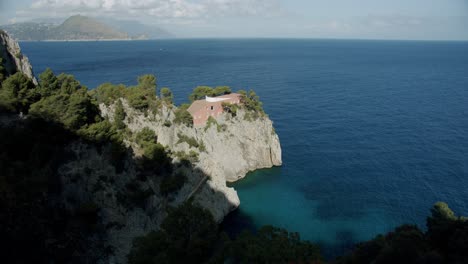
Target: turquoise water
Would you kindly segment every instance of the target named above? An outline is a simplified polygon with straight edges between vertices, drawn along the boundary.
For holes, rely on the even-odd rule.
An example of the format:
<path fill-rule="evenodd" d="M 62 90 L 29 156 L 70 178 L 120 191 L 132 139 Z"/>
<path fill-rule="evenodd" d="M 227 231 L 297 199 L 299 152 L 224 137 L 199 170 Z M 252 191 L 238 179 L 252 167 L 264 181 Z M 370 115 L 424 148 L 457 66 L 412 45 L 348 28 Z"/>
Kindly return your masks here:
<path fill-rule="evenodd" d="M 207 39 L 124 42 L 106 42 L 22 43 L 24 53 L 29 56 L 37 73 L 49 67 L 58 72 L 72 73 L 91 89 L 104 82 L 133 84 L 138 74 L 151 73 L 157 75 L 159 87 L 168 86 L 174 91 L 177 103 L 185 102 L 189 92 L 197 85 L 229 85 L 235 89 L 255 89 L 262 99 L 266 111 L 273 121 L 282 144 L 284 165 L 279 168 L 256 171 L 234 185 L 241 199 L 240 209 L 226 219 L 225 226 L 231 233 L 243 228 L 255 228 L 268 223 L 299 232 L 303 238 L 319 242 L 323 245 L 328 255 L 340 254 L 353 243 L 371 238 L 404 223 L 412 223 L 424 228 L 425 220 L 433 203 L 440 200 L 448 202 L 457 213 L 468 215 L 468 42 L 355 41 L 333 40 L 211 40 Z"/>

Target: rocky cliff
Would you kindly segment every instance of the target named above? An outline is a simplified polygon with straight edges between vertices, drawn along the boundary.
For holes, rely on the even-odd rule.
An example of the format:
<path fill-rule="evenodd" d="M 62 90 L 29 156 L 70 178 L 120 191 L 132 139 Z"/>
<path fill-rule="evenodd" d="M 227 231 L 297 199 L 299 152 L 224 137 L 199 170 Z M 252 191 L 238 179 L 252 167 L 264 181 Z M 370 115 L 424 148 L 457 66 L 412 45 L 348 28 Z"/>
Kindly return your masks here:
<path fill-rule="evenodd" d="M 274 130 L 272 122 L 266 115 L 250 121 L 244 119 L 245 112 L 241 109 L 235 117 L 225 113 L 213 124 L 197 128 L 175 123 L 174 120 L 176 107 L 164 107 L 158 112 L 145 115 L 129 106 L 125 99 L 121 99 L 127 115 L 125 122 L 128 128 L 135 133 L 147 127 L 154 131 L 158 138 L 158 142 L 165 146 L 173 152 L 185 153 L 196 152 L 199 160 L 194 165 L 211 178 L 202 186 L 194 197 L 198 202 L 212 212 L 216 220 L 220 221 L 231 211 L 238 207 L 240 202 L 235 190 L 226 186 L 226 182 L 232 182 L 243 178 L 250 171 L 282 165 L 280 141 Z M 115 104 L 108 106 L 101 103 L 100 107 L 102 115 L 112 120 L 115 109 Z M 193 147 L 183 140 L 188 138 L 195 140 L 203 149 Z M 213 191 L 219 192 L 218 195 L 213 195 Z"/>
<path fill-rule="evenodd" d="M 78 141 L 70 145 L 71 154 L 67 162 L 61 165 L 58 169 L 63 189 L 61 196 L 64 205 L 68 211 L 78 211 L 87 203 L 99 208 L 99 224 L 103 229 L 99 236 L 88 241 L 90 249 L 85 253 L 94 256 L 102 255 L 102 247 L 113 249 L 107 257 L 97 259 L 104 262 L 125 263 L 127 255 L 131 248 L 133 239 L 158 229 L 167 214 L 168 208 L 177 206 L 190 199 L 209 210 L 217 221 L 221 222 L 226 215 L 240 205 L 239 197 L 234 189 L 226 186 L 226 182 L 237 180 L 245 176 L 247 172 L 257 169 L 281 165 L 281 151 L 279 139 L 273 128 L 271 120 L 266 116 L 250 121 L 244 120 L 244 112 L 240 110 L 235 118 L 226 113 L 214 124 L 198 129 L 174 122 L 176 107 L 163 105 L 157 113 L 149 112 L 143 113 L 130 107 L 125 98 L 120 98 L 126 113 L 125 123 L 132 134 L 136 134 L 145 128 L 149 128 L 154 131 L 158 142 L 172 153 L 197 153 L 197 158 L 190 167 L 175 166 L 175 170 L 187 175 L 187 181 L 180 190 L 167 196 L 160 192 L 162 177 L 152 177 L 142 180 L 137 169 L 137 164 L 132 157 L 124 158 L 123 171 L 117 171 L 110 160 L 112 149 L 108 147 L 98 149 L 94 146 Z M 109 105 L 100 104 L 101 115 L 113 122 L 116 106 L 115 102 Z M 126 140 L 128 146 L 133 149 L 133 154 L 139 156 L 139 150 L 132 141 Z M 188 137 L 198 142 L 198 147 L 191 146 L 187 141 Z M 174 163 L 179 161 L 176 156 Z"/>
<path fill-rule="evenodd" d="M 5 32 L 0 29 L 0 55 L 3 61 L 3 64 L 7 73 L 7 76 L 11 75 L 19 71 L 23 73 L 31 79 L 32 79 L 35 84 L 37 84 L 37 81 L 34 76 L 31 64 L 26 56 L 22 54 L 18 43 Z"/>

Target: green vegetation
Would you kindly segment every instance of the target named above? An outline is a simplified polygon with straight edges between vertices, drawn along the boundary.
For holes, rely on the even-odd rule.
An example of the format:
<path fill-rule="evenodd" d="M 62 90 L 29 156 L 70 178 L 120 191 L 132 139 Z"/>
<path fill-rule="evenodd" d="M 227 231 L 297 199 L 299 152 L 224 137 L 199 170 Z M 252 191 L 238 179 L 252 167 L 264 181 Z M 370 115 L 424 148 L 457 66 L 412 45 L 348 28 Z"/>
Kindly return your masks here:
<path fill-rule="evenodd" d="M 223 95 L 232 93 L 230 87 L 224 86 L 219 86 L 215 88 L 214 88 L 207 86 L 197 86 L 193 91 L 189 98 L 191 102 L 198 100 L 204 99 L 206 95 L 211 97 Z"/>
<path fill-rule="evenodd" d="M 73 91 L 66 91 L 64 92 L 60 90 L 48 97 L 44 97 L 39 101 L 31 106 L 30 111 L 30 115 L 36 118 L 40 118 L 51 121 L 57 121 L 63 124 L 65 127 L 74 131 L 78 130 L 81 126 L 89 125 L 100 119 L 97 105 L 93 103 L 91 97 L 89 96 L 85 87 L 78 87 Z"/>
<path fill-rule="evenodd" d="M 46 97 L 50 96 L 55 93 L 60 89 L 60 85 L 57 78 L 50 68 L 47 68 L 44 72 L 39 75 L 39 79 L 40 79 L 38 90 L 42 97 Z"/>
<path fill-rule="evenodd" d="M 238 91 L 238 93 L 242 95 L 242 97 L 241 101 L 243 106 L 247 111 L 246 115 L 244 117 L 245 120 L 251 121 L 259 118 L 260 117 L 265 115 L 265 113 L 262 106 L 263 105 L 259 98 L 253 90 L 251 90 L 247 93 L 246 91 L 242 90 Z"/>
<path fill-rule="evenodd" d="M 206 210 L 196 206 L 190 202 L 186 202 L 177 208 L 171 210 L 166 218 L 163 222 L 159 231 L 154 231 L 145 236 L 138 238 L 134 240 L 134 246 L 129 255 L 128 260 L 130 264 L 162 263 L 202 263 L 208 260 L 216 246 L 218 227 L 211 214 Z"/>
<path fill-rule="evenodd" d="M 223 110 L 227 113 L 231 114 L 232 118 L 233 117 L 237 116 L 237 112 L 240 106 L 236 104 L 232 104 L 223 102 L 222 104 Z"/>
<path fill-rule="evenodd" d="M 165 87 L 163 87 L 160 92 L 160 96 L 162 100 L 166 102 L 168 104 L 173 104 L 173 97 L 174 97 L 172 92 L 169 88 Z"/>
<path fill-rule="evenodd" d="M 138 85 L 133 87 L 129 87 L 126 91 L 127 92 L 126 97 L 128 99 L 130 106 L 134 108 L 142 111 L 147 110 L 150 106 L 153 109 L 157 109 L 158 102 L 156 96 L 156 88 L 157 90 L 156 82 L 156 78 L 152 75 L 144 75 L 139 77 L 138 78 Z"/>
<path fill-rule="evenodd" d="M 193 125 L 193 119 L 191 115 L 187 110 L 190 106 L 189 104 L 182 104 L 175 112 L 175 117 L 174 122 L 177 124 L 184 124 L 189 127 L 192 127 Z"/>
<path fill-rule="evenodd" d="M 151 109 L 155 114 L 160 106 L 160 102 L 156 96 L 157 88 L 155 75 L 143 75 L 138 78 L 138 84 L 135 86 L 126 87 L 123 85 L 115 85 L 108 83 L 102 84 L 93 91 L 89 93 L 96 99 L 98 103 L 103 103 L 107 105 L 114 103 L 117 99 L 122 98 L 126 99 L 131 107 L 143 112 Z"/>
<path fill-rule="evenodd" d="M 126 88 L 123 84 L 118 85 L 114 85 L 110 83 L 104 83 L 93 90 L 89 92 L 97 101 L 99 103 L 103 103 L 108 106 L 120 98 L 125 98 L 127 93 Z"/>
<path fill-rule="evenodd" d="M 169 174 L 172 170 L 172 161 L 168 155 L 168 153 L 165 148 L 161 144 L 157 143 L 157 138 L 153 130 L 146 127 L 140 131 L 136 134 L 135 141 L 142 150 L 143 152 L 142 158 L 140 161 L 140 166 L 142 169 L 150 174 L 152 173 L 161 174 Z"/>
<path fill-rule="evenodd" d="M 115 105 L 114 119 L 114 123 L 117 129 L 124 129 L 126 126 L 124 122 L 126 116 L 126 112 L 125 111 L 122 103 L 121 100 L 117 100 L 116 104 Z"/>
<path fill-rule="evenodd" d="M 359 244 L 353 252 L 347 256 L 339 258 L 335 263 L 342 264 L 367 263 L 374 263 L 378 264 L 383 263 L 467 263 L 468 259 L 468 222 L 466 218 L 456 216 L 447 204 L 439 202 L 435 204 L 431 211 L 431 216 L 427 218 L 427 225 L 428 229 L 425 233 L 417 227 L 413 225 L 404 225 L 385 235 L 380 235 L 370 241 Z"/>
<path fill-rule="evenodd" d="M 82 126 L 77 132 L 77 134 L 91 142 L 101 143 L 101 144 L 113 142 L 117 144 L 121 144 L 123 140 L 123 136 L 114 125 L 113 125 L 107 120 L 103 120 L 103 121 Z"/>
<path fill-rule="evenodd" d="M 38 94 L 34 84 L 29 78 L 20 72 L 18 72 L 9 77 L 1 83 L 0 94 L 0 107 L 8 111 L 17 113 L 21 112 L 27 114 L 30 106 L 30 105 L 37 101 L 41 96 Z"/>
<path fill-rule="evenodd" d="M 174 153 L 175 157 L 177 157 L 183 164 L 190 163 L 195 163 L 199 161 L 199 155 L 196 151 L 190 150 L 188 154 L 186 152 L 180 151 Z"/>
<path fill-rule="evenodd" d="M 319 247 L 307 241 L 301 241 L 299 233 L 291 233 L 283 229 L 270 226 L 264 226 L 258 230 L 256 234 L 246 231 L 240 234 L 230 245 L 228 249 L 229 254 L 236 263 L 322 263 L 322 259 Z"/>
<path fill-rule="evenodd" d="M 164 121 L 163 125 L 166 127 L 171 127 L 172 126 L 172 122 L 168 120 Z"/>
<path fill-rule="evenodd" d="M 0 57 L 0 83 L 1 83 L 6 79 L 7 75 L 7 73 L 4 65 L 3 58 Z"/>
<path fill-rule="evenodd" d="M 180 133 L 178 133 L 178 139 L 179 137 L 177 144 L 183 143 L 184 142 L 188 144 L 189 146 L 190 147 L 197 148 L 201 151 L 207 151 L 203 142 L 198 142 L 194 137 L 190 137 Z"/>
<path fill-rule="evenodd" d="M 226 130 L 227 128 L 228 127 L 224 124 L 220 125 L 216 120 L 216 119 L 211 116 L 210 116 L 207 121 L 207 125 L 206 123 L 204 130 L 205 132 L 213 125 L 215 125 L 217 129 L 217 132 L 221 132 Z"/>
<path fill-rule="evenodd" d="M 285 230 L 268 226 L 261 229 L 256 235 L 245 232 L 232 241 L 224 234 L 220 233 L 212 215 L 207 211 L 193 204 L 189 201 L 175 209 L 171 210 L 161 226 L 161 231 L 152 232 L 145 236 L 135 239 L 133 248 L 128 258 L 130 264 L 164 263 L 224 263 L 279 263 L 321 263 L 322 259 L 318 247 L 308 242 L 301 241 L 298 233 L 290 233 Z"/>

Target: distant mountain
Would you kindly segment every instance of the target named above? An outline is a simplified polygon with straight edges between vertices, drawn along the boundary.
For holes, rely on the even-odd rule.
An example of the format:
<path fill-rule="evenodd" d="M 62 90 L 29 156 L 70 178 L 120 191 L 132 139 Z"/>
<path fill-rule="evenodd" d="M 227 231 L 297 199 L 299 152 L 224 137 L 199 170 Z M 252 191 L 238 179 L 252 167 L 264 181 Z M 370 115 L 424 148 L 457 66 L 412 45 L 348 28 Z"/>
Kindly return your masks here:
<path fill-rule="evenodd" d="M 8 32 L 19 40 L 101 40 L 124 39 L 130 39 L 129 34 L 118 30 L 111 26 L 92 18 L 79 15 L 78 15 L 67 18 L 64 22 L 60 24 L 27 22 L 1 26 L 0 27 Z"/>
<path fill-rule="evenodd" d="M 104 18 L 102 19 L 97 19 L 102 22 L 112 26 L 113 27 L 122 32 L 127 32 L 131 38 L 137 39 L 141 38 L 154 39 L 173 38 L 174 35 L 163 29 L 159 27 L 150 25 L 143 24 L 137 21 L 131 20 L 119 20 L 108 18 Z"/>

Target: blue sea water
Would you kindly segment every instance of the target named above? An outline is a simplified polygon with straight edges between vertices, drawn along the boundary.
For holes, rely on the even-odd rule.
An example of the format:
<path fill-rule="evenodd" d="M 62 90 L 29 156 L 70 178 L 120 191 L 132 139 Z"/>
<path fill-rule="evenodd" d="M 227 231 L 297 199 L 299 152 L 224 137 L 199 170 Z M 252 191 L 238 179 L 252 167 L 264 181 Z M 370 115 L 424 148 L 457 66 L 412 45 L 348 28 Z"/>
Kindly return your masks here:
<path fill-rule="evenodd" d="M 468 42 L 370 41 L 346 40 L 231 40 L 200 39 L 123 42 L 30 42 L 21 43 L 24 52 L 30 59 L 37 74 L 49 66 L 56 72 L 71 73 L 91 89 L 104 82 L 134 84 L 139 74 L 151 73 L 157 75 L 159 87 L 168 86 L 174 91 L 177 103 L 185 102 L 190 91 L 197 85 L 228 85 L 235 89 L 254 89 L 260 96 L 281 140 L 284 166 L 250 173 L 245 179 L 233 184 L 241 199 L 240 209 L 228 218 L 225 226 L 232 230 L 271 224 L 299 232 L 303 238 L 318 242 L 324 247 L 328 255 L 342 254 L 352 243 L 369 239 L 404 223 L 416 224 L 423 228 L 431 206 L 437 201 L 447 201 L 457 214 L 468 215 Z"/>

